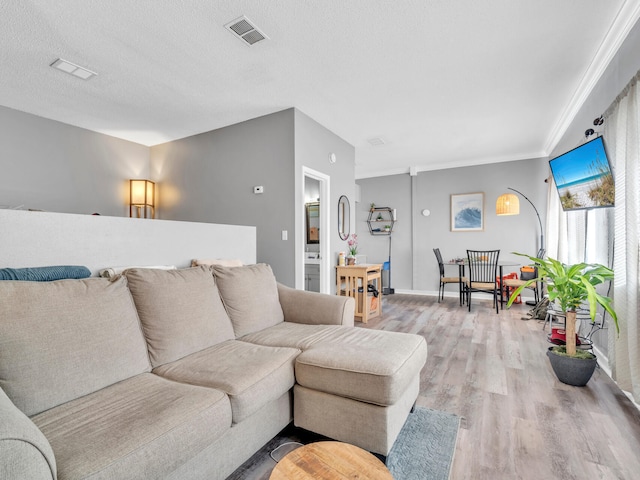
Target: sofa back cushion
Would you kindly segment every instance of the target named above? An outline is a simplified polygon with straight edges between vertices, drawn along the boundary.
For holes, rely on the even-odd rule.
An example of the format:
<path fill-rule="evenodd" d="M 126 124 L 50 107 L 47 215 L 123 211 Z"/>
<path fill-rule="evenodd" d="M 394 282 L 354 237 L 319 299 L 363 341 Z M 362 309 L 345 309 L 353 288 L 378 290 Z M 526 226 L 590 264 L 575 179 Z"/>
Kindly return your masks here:
<path fill-rule="evenodd" d="M 131 269 L 124 272 L 126 277 L 138 311 L 147 343 L 152 367 L 156 367 L 176 360 L 224 341 L 234 338 L 233 328 L 222 303 L 213 277 L 207 266 L 175 270 Z"/>
<path fill-rule="evenodd" d="M 150 370 L 149 360 L 138 317 L 125 278 L 113 281 L 97 278 L 48 282 L 0 281 L 0 386 L 21 411 L 30 416 L 88 394 L 125 379 Z"/>
<path fill-rule="evenodd" d="M 211 267 L 221 294 L 222 300 L 233 325 L 236 337 L 240 337 L 283 322 L 284 316 L 279 300 L 277 285 L 276 279 L 270 266 L 265 264 L 252 265 L 233 267 L 227 267 L 215 265 Z"/>

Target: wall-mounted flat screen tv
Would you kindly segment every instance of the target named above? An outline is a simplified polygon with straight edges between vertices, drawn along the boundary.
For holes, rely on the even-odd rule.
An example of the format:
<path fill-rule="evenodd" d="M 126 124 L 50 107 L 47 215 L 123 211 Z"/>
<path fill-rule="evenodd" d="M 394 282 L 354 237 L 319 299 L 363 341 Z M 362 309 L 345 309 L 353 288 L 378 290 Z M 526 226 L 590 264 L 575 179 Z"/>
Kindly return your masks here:
<path fill-rule="evenodd" d="M 572 150 L 549 161 L 550 168 L 559 194 L 563 210 L 566 211 L 614 206 L 614 198 L 615 194 L 613 177 L 602 135 Z"/>

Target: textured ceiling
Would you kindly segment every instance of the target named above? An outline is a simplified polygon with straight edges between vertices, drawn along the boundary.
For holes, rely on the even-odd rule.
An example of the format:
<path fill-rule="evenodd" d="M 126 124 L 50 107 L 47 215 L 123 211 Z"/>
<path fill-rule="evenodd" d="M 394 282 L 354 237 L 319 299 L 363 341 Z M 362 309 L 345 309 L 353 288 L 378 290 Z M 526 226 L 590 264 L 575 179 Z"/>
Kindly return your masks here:
<path fill-rule="evenodd" d="M 274 0 L 110 0 L 3 0 L 0 4 L 0 105 L 148 145 L 153 145 L 200 133 L 291 107 L 299 109 L 356 147 L 356 176 L 361 177 L 433 169 L 545 156 L 549 153 L 638 16 L 640 0 L 457 0 Z M 225 30 L 224 25 L 244 14 L 271 38 L 249 48 Z M 48 67 L 58 56 L 99 73 L 87 82 Z M 388 143 L 374 148 L 366 140 L 381 136 Z"/>

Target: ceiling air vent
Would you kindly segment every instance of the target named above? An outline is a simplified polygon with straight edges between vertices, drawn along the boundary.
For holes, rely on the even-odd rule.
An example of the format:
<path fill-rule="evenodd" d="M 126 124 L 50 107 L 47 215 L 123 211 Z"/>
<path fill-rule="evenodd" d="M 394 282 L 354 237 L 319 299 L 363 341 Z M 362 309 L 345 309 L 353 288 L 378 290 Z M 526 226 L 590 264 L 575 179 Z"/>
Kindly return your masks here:
<path fill-rule="evenodd" d="M 377 147 L 385 145 L 387 143 L 385 139 L 381 137 L 375 137 L 367 139 L 367 142 L 372 146 Z"/>
<path fill-rule="evenodd" d="M 60 58 L 59 58 L 54 61 L 50 66 L 57 69 L 75 76 L 84 80 L 88 80 L 92 77 L 97 75 L 97 73 L 68 61 Z"/>
<path fill-rule="evenodd" d="M 251 46 L 258 42 L 269 38 L 255 26 L 252 23 L 246 16 L 242 16 L 225 25 L 226 28 L 245 44 Z"/>

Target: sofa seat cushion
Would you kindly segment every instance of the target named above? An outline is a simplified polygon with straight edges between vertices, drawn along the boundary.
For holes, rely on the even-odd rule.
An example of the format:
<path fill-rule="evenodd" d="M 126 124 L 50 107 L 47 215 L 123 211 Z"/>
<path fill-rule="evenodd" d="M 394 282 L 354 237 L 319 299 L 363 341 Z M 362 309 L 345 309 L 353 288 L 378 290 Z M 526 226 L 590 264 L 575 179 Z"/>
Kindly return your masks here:
<path fill-rule="evenodd" d="M 88 394 L 125 379 L 151 370 L 147 351 L 134 303 L 124 278 L 114 281 L 98 278 L 79 280 L 63 280 L 50 282 L 0 281 L 0 386 L 19 409 L 29 416 L 36 414 Z"/>
<path fill-rule="evenodd" d="M 233 328 L 222 303 L 215 281 L 207 267 L 197 267 L 177 270 L 129 269 L 124 274 L 129 282 L 129 287 L 139 314 L 148 347 L 151 363 L 153 367 L 168 363 L 226 340 L 235 338 Z"/>
<path fill-rule="evenodd" d="M 280 304 L 277 283 L 271 267 L 266 264 L 256 264 L 244 266 L 228 267 L 213 264 L 211 268 L 220 292 L 221 297 L 227 312 L 232 322 L 236 338 L 275 325 L 284 321 L 284 314 Z"/>
<path fill-rule="evenodd" d="M 353 328 L 347 328 L 335 333 L 331 342 L 319 342 L 298 356 L 295 367 L 297 383 L 308 388 L 383 406 L 393 405 L 402 395 L 411 383 L 419 374 L 426 361 L 427 347 L 423 337 L 411 334 Z"/>
<path fill-rule="evenodd" d="M 311 325 L 286 322 L 240 337 L 239 340 L 260 345 L 271 346 L 280 346 L 300 349 L 305 350 L 318 343 L 331 340 L 336 337 L 336 331 L 343 329 L 353 329 L 353 327 L 346 327 L 331 325 Z"/>
<path fill-rule="evenodd" d="M 228 399 L 221 391 L 173 382 L 147 372 L 123 381 L 91 394 L 32 417 L 52 446 L 57 462 L 59 480 L 84 478 L 99 479 L 130 478 L 161 478 L 190 459 L 227 431 L 231 425 L 231 411 Z"/>
<path fill-rule="evenodd" d="M 154 369 L 154 373 L 175 381 L 215 388 L 226 393 L 230 399 L 234 423 L 239 423 L 266 404 L 279 397 L 292 388 L 295 382 L 294 371 L 294 361 L 300 351 L 296 349 L 269 347 L 231 340 L 194 354 L 177 361 Z"/>

